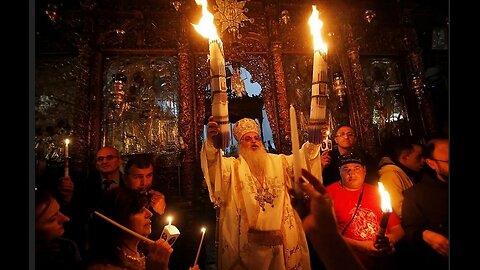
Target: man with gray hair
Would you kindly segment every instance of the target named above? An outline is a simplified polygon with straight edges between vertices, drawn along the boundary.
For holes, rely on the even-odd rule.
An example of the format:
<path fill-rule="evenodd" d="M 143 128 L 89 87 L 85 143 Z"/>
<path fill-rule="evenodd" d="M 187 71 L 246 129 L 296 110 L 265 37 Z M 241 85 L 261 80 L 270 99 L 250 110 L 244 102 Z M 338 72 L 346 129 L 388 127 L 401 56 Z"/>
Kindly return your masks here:
<path fill-rule="evenodd" d="M 245 118 L 238 121 L 234 126 L 233 131 L 235 139 L 239 142 L 239 158 L 222 157 L 222 151 L 213 147 L 214 136 L 218 135 L 218 124 L 210 120 L 208 124 L 208 137 L 202 148 L 201 155 L 202 169 L 212 202 L 216 203 L 220 208 L 219 233 L 219 254 L 218 269 L 310 269 L 309 251 L 301 219 L 292 206 L 288 191 L 292 187 L 293 165 L 293 157 L 281 154 L 275 154 L 267 153 L 260 137 L 260 130 L 258 124 L 253 119 Z M 319 151 L 320 145 L 314 145 L 307 142 L 302 146 L 301 153 L 303 166 L 309 169 L 317 178 L 321 178 L 320 158 Z"/>

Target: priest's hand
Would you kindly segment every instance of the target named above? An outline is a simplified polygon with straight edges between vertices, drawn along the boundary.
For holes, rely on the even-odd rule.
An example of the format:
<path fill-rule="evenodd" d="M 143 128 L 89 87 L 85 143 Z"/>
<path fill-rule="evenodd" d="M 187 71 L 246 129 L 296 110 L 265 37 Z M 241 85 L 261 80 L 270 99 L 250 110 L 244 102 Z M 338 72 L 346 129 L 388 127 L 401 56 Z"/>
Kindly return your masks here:
<path fill-rule="evenodd" d="M 214 139 L 217 134 L 219 134 L 220 129 L 217 123 L 213 120 L 213 116 L 210 116 L 207 125 L 207 140 L 212 144 L 214 143 Z"/>

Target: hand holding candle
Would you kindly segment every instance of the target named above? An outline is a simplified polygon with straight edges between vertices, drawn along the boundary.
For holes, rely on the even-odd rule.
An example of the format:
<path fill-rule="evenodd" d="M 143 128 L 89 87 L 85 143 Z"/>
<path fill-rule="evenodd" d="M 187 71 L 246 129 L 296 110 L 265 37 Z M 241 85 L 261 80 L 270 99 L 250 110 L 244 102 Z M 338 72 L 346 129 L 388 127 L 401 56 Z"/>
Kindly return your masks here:
<path fill-rule="evenodd" d="M 68 146 L 70 142 L 69 138 L 65 139 L 65 163 L 64 172 L 64 176 L 67 177 L 69 176 L 69 150 Z"/>
<path fill-rule="evenodd" d="M 200 242 L 197 252 L 195 260 L 193 265 L 195 266 L 197 263 L 200 252 L 202 245 L 204 237 L 206 230 L 205 226 L 204 228 L 203 226 L 201 230 L 202 232 L 201 240 Z"/>
<path fill-rule="evenodd" d="M 168 242 L 170 245 L 171 247 L 174 244 L 180 234 L 180 233 L 176 226 L 172 225 L 172 217 L 170 216 L 167 217 L 168 223 L 168 225 L 165 225 L 161 235 L 161 238 Z"/>

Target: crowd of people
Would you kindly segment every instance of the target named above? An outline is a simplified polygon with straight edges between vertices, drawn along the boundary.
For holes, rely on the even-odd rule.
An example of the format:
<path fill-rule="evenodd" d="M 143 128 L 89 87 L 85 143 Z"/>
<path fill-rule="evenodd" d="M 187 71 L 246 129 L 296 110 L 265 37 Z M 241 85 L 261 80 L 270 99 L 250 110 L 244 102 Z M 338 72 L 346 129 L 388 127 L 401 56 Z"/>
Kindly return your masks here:
<path fill-rule="evenodd" d="M 224 157 L 221 149 L 215 148 L 213 142 L 219 131 L 218 124 L 210 118 L 207 127 L 207 136 L 200 153 L 201 167 L 210 199 L 219 210 L 218 225 L 217 269 L 448 269 L 449 260 L 448 205 L 449 148 L 448 139 L 436 137 L 424 144 L 410 138 L 395 138 L 381 158 L 376 159 L 358 145 L 354 129 L 347 125 L 338 126 L 333 133 L 335 143 L 333 149 L 321 151 L 319 145 L 307 142 L 300 149 L 302 173 L 299 179 L 294 179 L 295 160 L 292 155 L 269 153 L 263 143 L 258 123 L 252 119 L 244 118 L 234 124 L 233 134 L 238 143 L 238 157 Z M 124 165 L 118 149 L 107 146 L 98 150 L 95 157 L 95 171 L 78 187 L 70 176 L 62 176 L 54 190 L 39 188 L 35 193 L 35 269 L 169 269 L 173 247 L 160 237 L 162 228 L 151 225 L 166 212 L 166 197 L 155 185 L 154 160 L 147 156 L 133 156 Z M 393 209 L 384 228 L 379 228 L 383 216 L 377 182 L 382 182 L 390 195 Z M 95 210 L 135 233 L 134 235 L 96 215 Z M 196 263 L 190 269 L 201 269 Z M 384 229 L 385 235 L 378 233 Z"/>

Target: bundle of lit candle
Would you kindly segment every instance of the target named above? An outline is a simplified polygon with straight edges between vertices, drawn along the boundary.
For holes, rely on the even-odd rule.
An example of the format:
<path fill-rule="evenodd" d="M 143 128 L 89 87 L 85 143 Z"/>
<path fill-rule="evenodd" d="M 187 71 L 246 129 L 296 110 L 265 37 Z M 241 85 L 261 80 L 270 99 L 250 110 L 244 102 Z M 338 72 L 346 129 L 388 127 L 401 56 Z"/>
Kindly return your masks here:
<path fill-rule="evenodd" d="M 377 233 L 376 241 L 378 242 L 379 240 L 385 236 L 385 234 L 388 222 L 389 217 L 392 212 L 392 210 L 389 193 L 384 189 L 383 183 L 379 182 L 378 183 L 379 191 L 381 196 L 381 200 L 382 216 L 380 223 L 379 229 Z"/>
<path fill-rule="evenodd" d="M 320 32 L 323 25 L 322 21 L 318 19 L 319 13 L 314 4 L 312 7 L 312 14 L 309 20 L 310 29 L 313 36 L 314 52 L 311 99 L 309 125 L 308 127 L 309 141 L 316 144 L 320 144 L 322 140 L 321 129 L 321 124 L 326 122 L 327 96 L 327 61 L 326 63 L 327 48 L 326 44 L 322 41 L 321 32 Z"/>
<path fill-rule="evenodd" d="M 213 120 L 219 125 L 220 133 L 214 138 L 214 146 L 217 148 L 227 148 L 229 144 L 230 132 L 230 123 L 228 113 L 228 104 L 226 78 L 225 62 L 224 57 L 223 45 L 221 40 L 218 35 L 213 21 L 214 17 L 207 9 L 207 0 L 196 0 L 197 4 L 202 6 L 202 13 L 203 15 L 200 21 L 197 25 L 193 25 L 196 31 L 204 37 L 209 38 L 210 79 L 212 102 L 212 112 Z"/>

